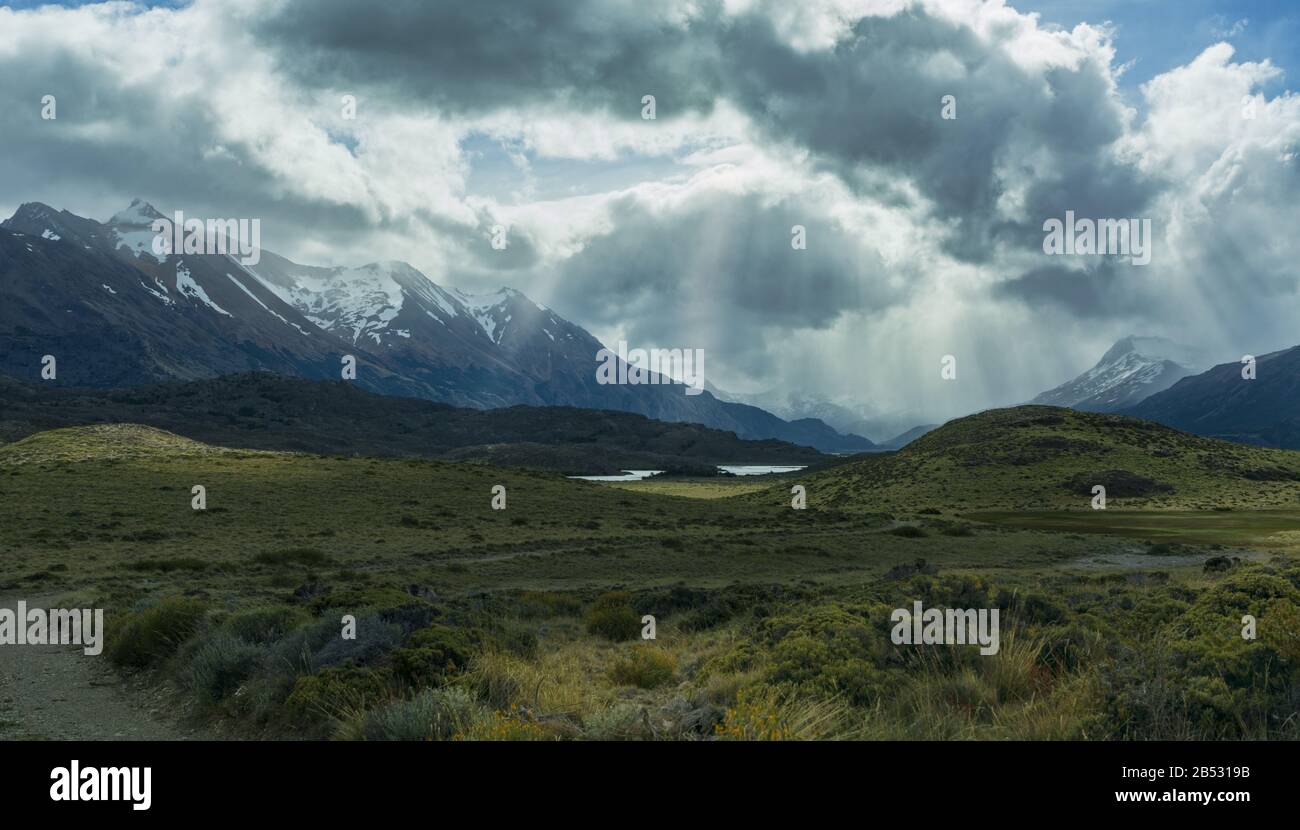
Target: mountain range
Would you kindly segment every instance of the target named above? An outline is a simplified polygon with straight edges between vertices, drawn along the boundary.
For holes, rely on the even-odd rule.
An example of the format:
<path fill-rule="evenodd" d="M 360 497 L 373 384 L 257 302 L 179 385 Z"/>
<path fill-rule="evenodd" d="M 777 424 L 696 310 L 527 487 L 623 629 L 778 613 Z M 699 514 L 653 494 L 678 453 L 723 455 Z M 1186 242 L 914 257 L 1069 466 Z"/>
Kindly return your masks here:
<path fill-rule="evenodd" d="M 1194 433 L 1254 445 L 1300 449 L 1300 346 L 1256 357 L 1254 378 L 1243 377 L 1244 366 L 1240 361 L 1221 364 L 1195 376 L 1184 378 L 1167 390 L 1149 397 L 1124 412 L 1129 415 L 1152 420 Z"/>
<path fill-rule="evenodd" d="M 321 381 L 339 379 L 344 355 L 356 359 L 356 385 L 369 391 L 475 409 L 554 406 L 635 413 L 663 422 L 700 424 L 748 440 L 773 439 L 836 454 L 898 449 L 932 428 L 919 413 L 882 414 L 820 396 L 777 391 L 756 395 L 731 395 L 713 388 L 688 396 L 680 384 L 601 385 L 595 372 L 603 345 L 587 331 L 510 287 L 478 295 L 438 285 L 406 262 L 380 261 L 353 268 L 302 265 L 264 249 L 250 265 L 228 254 L 154 253 L 152 223 L 163 214 L 139 199 L 104 223 L 34 202 L 23 204 L 0 228 L 0 373 L 27 380 L 39 379 L 45 356 L 57 359 L 57 386 L 115 388 L 204 379 L 253 371 Z M 1268 446 L 1300 448 L 1300 347 L 1258 357 L 1256 379 L 1243 380 L 1239 362 L 1213 366 L 1195 350 L 1161 338 L 1131 335 L 1116 342 L 1091 369 L 1030 402 L 1089 411 L 1126 413 L 1204 435 Z"/>
<path fill-rule="evenodd" d="M 1255 377 L 1247 380 L 1240 360 L 1204 368 L 1209 362 L 1198 350 L 1158 337 L 1128 336 L 1117 341 L 1091 369 L 1070 381 L 1035 397 L 1031 403 L 1060 406 L 1082 411 L 1116 413 L 1142 418 L 1199 435 L 1267 447 L 1300 449 L 1300 346 L 1256 357 Z"/>
<path fill-rule="evenodd" d="M 661 421 L 694 423 L 731 432 L 746 440 L 776 439 L 828 452 L 851 453 L 873 449 L 870 439 L 842 433 L 815 418 L 783 419 L 757 406 L 721 400 L 709 392 L 688 396 L 679 384 L 612 385 L 598 383 L 595 369 L 602 344 L 584 329 L 511 288 L 476 295 L 440 286 L 405 262 L 381 261 L 354 268 L 304 266 L 263 248 L 255 265 L 228 254 L 154 253 L 152 222 L 163 214 L 139 198 L 104 224 L 38 203 L 25 203 L 0 228 L 0 372 L 20 379 L 37 379 L 46 354 L 56 357 L 57 382 L 73 386 L 120 387 L 256 371 L 320 380 L 338 379 L 345 354 L 356 359 L 356 384 L 371 391 L 468 407 L 563 406 L 638 413 Z"/>

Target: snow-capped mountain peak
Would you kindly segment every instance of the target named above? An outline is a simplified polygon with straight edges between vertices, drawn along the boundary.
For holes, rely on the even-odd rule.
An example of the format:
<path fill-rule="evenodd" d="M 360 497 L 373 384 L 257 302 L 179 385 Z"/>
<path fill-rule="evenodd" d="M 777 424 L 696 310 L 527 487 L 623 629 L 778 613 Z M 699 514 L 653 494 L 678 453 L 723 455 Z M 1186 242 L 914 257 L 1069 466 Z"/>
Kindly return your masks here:
<path fill-rule="evenodd" d="M 113 215 L 106 224 L 117 227 L 149 227 L 157 219 L 165 217 L 151 205 L 140 198 L 134 198 L 127 208 Z"/>
<path fill-rule="evenodd" d="M 1073 380 L 1037 396 L 1031 403 L 1070 407 L 1090 411 L 1113 411 L 1132 406 L 1149 396 L 1168 388 L 1182 378 L 1203 370 L 1205 361 L 1195 349 L 1161 338 L 1130 335 L 1117 341 L 1094 366 Z"/>
<path fill-rule="evenodd" d="M 135 198 L 127 208 L 115 214 L 106 223 L 116 248 L 125 248 L 135 257 L 146 256 L 151 257 L 161 263 L 166 261 L 166 256 L 157 254 L 154 250 L 154 242 L 157 235 L 151 226 L 156 219 L 165 218 L 154 207 L 140 198 Z"/>
<path fill-rule="evenodd" d="M 39 222 L 43 220 L 50 221 L 56 220 L 59 213 L 47 205 L 39 202 L 29 202 L 21 204 L 14 215 L 7 223 L 16 224 L 20 222 Z"/>
<path fill-rule="evenodd" d="M 452 289 L 463 304 L 472 309 L 481 310 L 497 306 L 515 297 L 523 297 L 522 293 L 512 288 L 503 286 L 495 291 L 478 293 L 472 293 L 457 289 Z"/>
<path fill-rule="evenodd" d="M 507 325 L 514 319 L 515 311 L 512 306 L 516 301 L 522 301 L 533 309 L 542 310 L 540 306 L 534 303 L 517 290 L 507 287 L 502 287 L 496 291 L 474 294 L 455 289 L 454 293 L 492 343 L 501 344 Z"/>
<path fill-rule="evenodd" d="M 1190 368 L 1198 368 L 1205 358 L 1194 349 L 1161 337 L 1144 337 L 1130 334 L 1116 342 L 1101 358 L 1100 364 L 1115 362 L 1130 354 L 1151 360 L 1168 360 Z"/>

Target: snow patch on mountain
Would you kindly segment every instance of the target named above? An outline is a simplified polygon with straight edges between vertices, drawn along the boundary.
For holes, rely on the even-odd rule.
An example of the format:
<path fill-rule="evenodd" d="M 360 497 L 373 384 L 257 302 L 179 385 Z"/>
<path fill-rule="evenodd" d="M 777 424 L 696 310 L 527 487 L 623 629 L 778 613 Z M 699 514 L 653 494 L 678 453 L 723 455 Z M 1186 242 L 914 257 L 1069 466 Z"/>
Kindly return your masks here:
<path fill-rule="evenodd" d="M 152 257 L 160 263 L 164 263 L 166 259 L 165 255 L 156 254 L 153 249 L 153 244 L 156 234 L 149 230 L 129 231 L 125 232 L 118 230 L 114 230 L 115 248 L 121 248 L 125 247 L 138 257 L 142 255 L 147 255 Z"/>
<path fill-rule="evenodd" d="M 231 274 L 227 272 L 226 276 L 239 288 L 260 306 L 281 321 L 297 330 L 304 336 L 308 336 L 308 332 L 295 323 L 289 321 L 277 312 L 271 309 L 259 298 L 254 294 L 239 280 Z"/>
<path fill-rule="evenodd" d="M 176 286 L 178 293 L 185 295 L 197 300 L 221 314 L 227 316 L 233 316 L 210 299 L 206 292 L 191 276 L 191 272 L 181 264 L 178 263 L 176 273 Z"/>
<path fill-rule="evenodd" d="M 148 292 L 156 297 L 166 305 L 172 305 L 173 301 L 170 297 L 166 287 L 156 278 L 153 280 L 160 290 L 156 290 L 146 284 L 142 281 L 140 281 L 141 286 Z"/>
<path fill-rule="evenodd" d="M 381 335 L 402 308 L 404 296 L 402 288 L 392 274 L 402 263 L 373 263 L 359 268 L 333 269 L 323 274 L 313 271 L 293 275 L 293 284 L 286 288 L 265 279 L 261 282 L 287 303 L 295 307 L 320 328 L 344 336 L 354 344 L 366 337 L 381 344 Z"/>

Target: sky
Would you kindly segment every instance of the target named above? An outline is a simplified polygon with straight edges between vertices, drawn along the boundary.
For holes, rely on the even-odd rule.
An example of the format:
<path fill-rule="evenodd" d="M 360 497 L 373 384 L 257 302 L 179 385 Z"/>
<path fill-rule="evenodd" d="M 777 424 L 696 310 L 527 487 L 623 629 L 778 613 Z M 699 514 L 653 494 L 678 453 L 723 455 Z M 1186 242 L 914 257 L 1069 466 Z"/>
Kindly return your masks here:
<path fill-rule="evenodd" d="M 137 197 L 192 216 L 260 218 L 264 246 L 303 263 L 328 265 L 404 259 L 441 284 L 473 291 L 513 286 L 604 340 L 642 348 L 704 348 L 713 386 L 739 392 L 823 397 L 871 413 L 911 413 L 928 422 L 1027 399 L 1082 372 L 1126 334 L 1170 337 L 1222 362 L 1300 344 L 1297 258 L 1300 253 L 1300 100 L 1293 92 L 1300 45 L 1300 3 L 1193 0 L 991 0 L 489 0 L 360 4 L 346 0 L 199 0 L 184 4 L 0 4 L 0 214 L 32 200 L 103 220 Z M 1045 221 L 1076 217 L 1151 222 L 1151 261 L 1144 266 L 1110 255 L 1055 255 L 1044 252 Z M 57 117 L 41 118 L 43 96 L 55 96 Z M 492 247 L 494 228 L 506 228 L 506 249 Z M 644 95 L 655 96 L 654 119 L 645 117 Z"/>

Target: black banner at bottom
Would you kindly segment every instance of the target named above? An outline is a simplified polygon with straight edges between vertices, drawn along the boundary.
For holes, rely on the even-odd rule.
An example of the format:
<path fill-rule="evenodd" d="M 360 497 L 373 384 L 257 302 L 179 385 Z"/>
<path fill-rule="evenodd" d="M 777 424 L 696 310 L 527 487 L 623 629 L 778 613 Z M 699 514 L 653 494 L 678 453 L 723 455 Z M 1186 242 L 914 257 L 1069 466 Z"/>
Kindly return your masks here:
<path fill-rule="evenodd" d="M 1261 743 L 1045 743 L 638 744 L 582 743 L 512 746 L 470 743 L 401 745 L 224 742 L 220 743 L 10 743 L 0 750 L 0 790 L 6 806 L 33 809 L 36 815 L 113 814 L 129 821 L 154 817 L 242 818 L 286 810 L 296 816 L 341 819 L 353 812 L 376 819 L 375 810 L 483 809 L 498 817 L 512 813 L 533 818 L 572 797 L 574 807 L 646 792 L 636 814 L 667 796 L 677 808 L 693 804 L 745 813 L 821 800 L 828 806 L 850 800 L 867 809 L 874 804 L 905 804 L 938 810 L 968 807 L 1049 808 L 1065 815 L 1199 810 L 1218 819 L 1258 806 L 1282 808 L 1290 745 Z"/>

